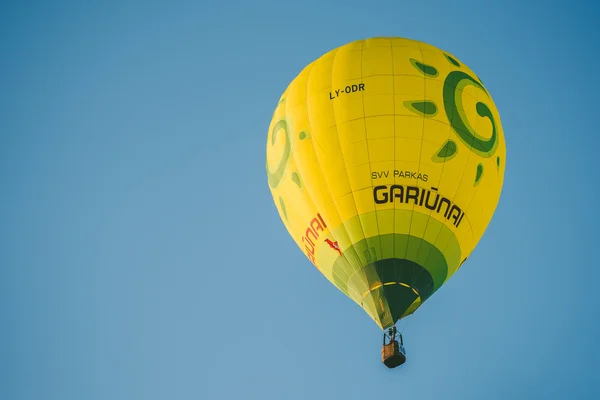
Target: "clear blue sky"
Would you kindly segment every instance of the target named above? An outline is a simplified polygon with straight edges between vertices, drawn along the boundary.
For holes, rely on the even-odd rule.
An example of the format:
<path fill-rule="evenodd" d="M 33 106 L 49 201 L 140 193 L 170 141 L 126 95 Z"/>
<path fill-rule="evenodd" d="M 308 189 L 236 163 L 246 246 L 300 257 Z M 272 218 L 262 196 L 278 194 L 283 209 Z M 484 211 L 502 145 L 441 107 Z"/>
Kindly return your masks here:
<path fill-rule="evenodd" d="M 598 6 L 592 1 L 314 1 L 289 2 L 281 0 L 248 2 L 148 1 L 94 2 L 3 2 L 0 8 L 0 204 L 0 398 L 8 400 L 257 399 L 369 399 L 377 397 L 413 399 L 600 399 L 598 368 L 600 324 L 598 245 L 599 140 L 598 113 L 600 28 Z M 370 36 L 401 36 L 425 41 L 455 54 L 482 78 L 501 112 L 508 152 L 504 191 L 497 212 L 480 244 L 461 270 L 414 315 L 401 322 L 409 359 L 403 367 L 389 371 L 380 362 L 380 331 L 364 312 L 330 284 L 312 266 L 285 231 L 269 194 L 264 166 L 266 135 L 273 110 L 284 88 L 307 63 L 336 46 Z"/>

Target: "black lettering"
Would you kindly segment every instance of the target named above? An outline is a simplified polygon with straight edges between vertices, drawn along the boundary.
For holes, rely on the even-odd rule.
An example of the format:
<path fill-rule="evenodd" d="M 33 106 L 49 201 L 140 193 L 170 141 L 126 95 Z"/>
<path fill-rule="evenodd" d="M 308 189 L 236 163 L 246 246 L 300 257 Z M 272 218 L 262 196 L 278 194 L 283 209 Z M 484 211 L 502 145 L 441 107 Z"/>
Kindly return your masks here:
<path fill-rule="evenodd" d="M 461 214 L 462 214 L 462 210 L 456 205 L 452 205 L 452 206 L 448 214 L 448 219 L 452 218 L 454 219 L 454 223 L 452 224 L 456 225 Z M 456 211 L 455 215 L 452 214 Z"/>
<path fill-rule="evenodd" d="M 437 211 L 439 214 L 443 204 L 446 204 L 446 209 L 444 213 L 444 217 L 448 218 L 448 212 L 450 208 L 450 200 L 444 197 L 442 197 L 442 198 L 438 205 Z"/>
<path fill-rule="evenodd" d="M 358 86 L 359 91 L 365 90 L 365 86 L 364 83 L 360 83 Z"/>
<path fill-rule="evenodd" d="M 388 202 L 388 194 L 387 192 L 383 192 L 379 198 L 378 195 L 383 189 L 387 189 L 387 186 L 383 185 L 384 186 L 376 186 L 373 188 L 373 192 L 374 200 L 376 204 L 383 204 L 387 202 Z"/>
<path fill-rule="evenodd" d="M 443 214 L 446 219 L 453 219 L 453 225 L 457 227 L 460 225 L 465 213 L 457 205 L 452 203 L 449 199 L 444 197 L 437 193 L 438 188 L 431 187 L 431 191 L 417 186 L 392 185 L 388 187 L 387 185 L 373 186 L 373 199 L 376 204 L 384 204 L 388 202 L 393 202 L 398 198 L 398 202 L 408 204 L 410 200 L 413 200 L 413 204 L 421 207 L 424 205 L 427 209 Z M 309 244 L 313 244 L 309 236 L 319 236 L 309 228 L 306 232 L 303 240 L 307 240 Z M 381 171 L 379 172 L 372 172 L 372 179 L 389 175 L 389 171 Z M 402 174 L 402 171 L 394 170 L 394 174 Z M 435 194 L 435 199 L 432 204 L 432 198 Z M 442 208 L 444 204 L 446 206 L 442 213 Z M 311 248 L 307 247 L 308 251 Z"/>
<path fill-rule="evenodd" d="M 344 90 L 346 94 L 347 93 L 350 93 L 352 91 L 351 86 L 346 86 Z"/>
<path fill-rule="evenodd" d="M 436 210 L 440 195 L 437 193 L 436 192 L 436 196 L 434 204 L 430 205 L 429 203 L 430 199 L 430 196 L 431 192 L 429 191 L 428 190 L 425 203 L 425 207 L 430 210 Z M 433 188 L 433 186 L 431 189 L 437 192 L 437 188 Z"/>
<path fill-rule="evenodd" d="M 403 202 L 404 188 L 403 186 L 399 185 L 392 185 L 390 188 L 390 201 L 393 201 L 393 198 L 398 198 L 401 203 Z M 395 189 L 399 189 L 399 193 L 394 193 Z"/>
<path fill-rule="evenodd" d="M 457 227 L 459 226 L 461 222 L 463 217 L 464 217 L 465 213 L 463 212 L 458 221 L 456 224 L 456 228 Z"/>
<path fill-rule="evenodd" d="M 408 186 L 407 189 L 406 202 L 407 204 L 409 200 L 412 199 L 414 200 L 414 204 L 417 205 L 418 203 L 419 189 L 418 187 Z M 413 193 L 415 194 L 411 194 L 411 191 L 415 192 Z"/>
<path fill-rule="evenodd" d="M 389 173 L 389 171 L 375 171 L 377 172 L 372 172 L 372 179 L 376 179 L 386 177 L 388 177 Z"/>
<path fill-rule="evenodd" d="M 429 190 L 428 192 L 425 188 L 425 190 L 421 190 L 420 198 L 419 202 L 419 206 L 423 206 L 423 202 L 425 198 L 425 192 L 429 193 Z"/>

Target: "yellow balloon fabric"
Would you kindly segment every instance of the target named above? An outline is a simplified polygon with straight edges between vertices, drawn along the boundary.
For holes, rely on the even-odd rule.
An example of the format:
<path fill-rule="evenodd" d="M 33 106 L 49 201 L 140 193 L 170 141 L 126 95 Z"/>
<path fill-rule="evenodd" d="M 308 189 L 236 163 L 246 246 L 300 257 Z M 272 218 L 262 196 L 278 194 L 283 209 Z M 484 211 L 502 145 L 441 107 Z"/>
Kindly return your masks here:
<path fill-rule="evenodd" d="M 491 219 L 500 197 L 505 169 L 506 147 L 498 111 L 480 79 L 456 57 L 431 45 L 403 38 L 373 38 L 353 42 L 328 52 L 307 66 L 289 85 L 279 100 L 269 128 L 266 150 L 268 183 L 279 214 L 289 233 L 316 268 L 335 286 L 362 307 L 381 328 L 386 329 L 413 312 L 454 274 L 475 248 Z"/>

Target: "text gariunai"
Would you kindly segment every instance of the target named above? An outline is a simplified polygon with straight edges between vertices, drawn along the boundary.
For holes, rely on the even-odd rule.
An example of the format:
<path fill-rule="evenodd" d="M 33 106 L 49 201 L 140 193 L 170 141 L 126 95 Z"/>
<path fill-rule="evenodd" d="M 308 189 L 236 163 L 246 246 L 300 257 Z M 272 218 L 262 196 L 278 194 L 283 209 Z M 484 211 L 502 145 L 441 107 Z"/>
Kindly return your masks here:
<path fill-rule="evenodd" d="M 310 221 L 305 233 L 305 234 L 302 238 L 305 248 L 305 252 L 308 257 L 312 263 L 316 266 L 315 253 L 315 243 L 319 237 L 319 231 L 324 232 L 324 229 L 328 227 L 318 212 L 317 216 Z"/>
<path fill-rule="evenodd" d="M 411 199 L 413 204 L 418 206 L 423 207 L 442 215 L 448 220 L 452 219 L 454 226 L 458 227 L 462 221 L 465 213 L 461 208 L 448 199 L 437 192 L 438 188 L 425 189 L 414 186 L 392 185 L 382 185 L 373 187 L 373 196 L 375 204 L 381 204 L 397 202 L 408 204 Z"/>

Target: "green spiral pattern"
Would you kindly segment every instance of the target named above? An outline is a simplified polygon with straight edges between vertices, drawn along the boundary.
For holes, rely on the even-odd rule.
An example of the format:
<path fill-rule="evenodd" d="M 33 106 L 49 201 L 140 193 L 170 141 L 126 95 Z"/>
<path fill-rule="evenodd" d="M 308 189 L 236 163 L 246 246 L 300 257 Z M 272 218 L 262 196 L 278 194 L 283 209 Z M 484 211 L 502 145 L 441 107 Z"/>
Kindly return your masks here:
<path fill-rule="evenodd" d="M 477 134 L 477 133 L 469 123 L 463 107 L 462 94 L 462 90 L 466 87 L 470 85 L 474 86 L 482 90 L 487 94 L 485 88 L 476 80 L 464 72 L 460 71 L 452 71 L 446 78 L 444 82 L 443 91 L 444 106 L 447 117 L 454 131 L 465 145 L 472 151 L 482 157 L 487 158 L 492 156 L 497 148 L 498 140 L 496 124 L 491 111 L 487 105 L 481 102 L 476 103 L 476 111 L 478 115 L 489 119 L 492 125 L 492 134 L 490 138 L 486 139 Z"/>

